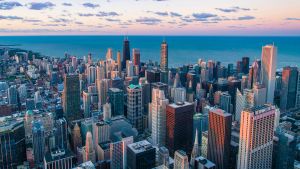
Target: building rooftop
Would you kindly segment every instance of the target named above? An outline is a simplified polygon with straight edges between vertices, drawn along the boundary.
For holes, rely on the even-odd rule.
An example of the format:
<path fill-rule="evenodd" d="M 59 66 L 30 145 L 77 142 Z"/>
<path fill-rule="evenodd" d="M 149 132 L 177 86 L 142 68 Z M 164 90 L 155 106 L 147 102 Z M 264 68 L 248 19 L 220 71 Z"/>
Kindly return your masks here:
<path fill-rule="evenodd" d="M 201 156 L 199 158 L 198 156 L 195 160 L 199 162 L 201 165 L 205 166 L 205 168 L 210 168 L 215 167 L 215 164 L 210 161 L 207 159 Z"/>
<path fill-rule="evenodd" d="M 182 107 L 193 105 L 193 103 L 187 102 L 176 102 L 178 103 L 174 103 L 167 105 L 173 108 L 177 108 Z"/>
<path fill-rule="evenodd" d="M 45 159 L 47 163 L 50 162 L 55 161 L 60 159 L 69 158 L 73 158 L 75 157 L 73 153 L 70 150 L 66 149 L 68 150 L 62 149 L 57 148 L 52 150 L 50 151 L 52 152 L 47 152 L 45 156 Z"/>
<path fill-rule="evenodd" d="M 15 118 L 11 116 L 6 116 L 4 117 L 0 117 L 0 135 L 3 132 L 8 132 L 21 125 L 23 125 L 23 120 L 20 118 Z"/>
<path fill-rule="evenodd" d="M 144 140 L 134 143 L 128 145 L 128 148 L 135 152 L 137 154 L 153 148 L 154 148 L 152 145 L 152 144 L 145 140 Z"/>

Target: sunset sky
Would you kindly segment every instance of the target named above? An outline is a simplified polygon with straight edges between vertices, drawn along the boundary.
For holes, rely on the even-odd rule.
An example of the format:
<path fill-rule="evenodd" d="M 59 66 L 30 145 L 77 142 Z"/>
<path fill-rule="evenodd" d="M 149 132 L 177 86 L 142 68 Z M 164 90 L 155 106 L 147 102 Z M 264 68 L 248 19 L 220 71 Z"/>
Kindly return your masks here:
<path fill-rule="evenodd" d="M 236 1 L 230 0 L 135 0 L 91 0 L 87 1 L 71 0 L 67 1 L 59 0 L 46 1 L 32 0 L 0 0 L 0 35 L 267 35 L 300 35 L 300 0 L 240 0 Z"/>

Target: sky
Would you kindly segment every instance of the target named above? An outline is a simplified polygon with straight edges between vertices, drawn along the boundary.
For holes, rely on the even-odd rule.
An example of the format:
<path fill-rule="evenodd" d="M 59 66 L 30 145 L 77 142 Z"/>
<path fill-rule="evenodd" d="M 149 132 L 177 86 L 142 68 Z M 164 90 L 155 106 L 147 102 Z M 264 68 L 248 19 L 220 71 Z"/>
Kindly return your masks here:
<path fill-rule="evenodd" d="M 244 35 L 249 36 L 253 35 L 266 36 L 282 36 L 286 35 L 291 36 L 300 36 L 300 0 L 197 0 L 53 0 L 49 1 L 35 0 L 0 0 L 0 35 L 4 36 L 15 35 L 167 35 Z"/>

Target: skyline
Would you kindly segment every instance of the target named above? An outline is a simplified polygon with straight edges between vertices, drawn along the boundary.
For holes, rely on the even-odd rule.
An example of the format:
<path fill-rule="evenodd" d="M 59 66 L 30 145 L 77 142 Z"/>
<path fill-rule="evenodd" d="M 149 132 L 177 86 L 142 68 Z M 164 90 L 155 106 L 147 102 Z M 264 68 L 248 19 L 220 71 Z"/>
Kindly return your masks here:
<path fill-rule="evenodd" d="M 256 1 L 246 1 L 235 3 L 225 0 L 220 0 L 217 2 L 205 2 L 191 0 L 187 3 L 179 0 L 134 0 L 122 1 L 118 0 L 98 1 L 61 1 L 57 0 L 51 1 L 30 1 L 20 0 L 12 1 L 0 0 L 0 19 L 1 23 L 0 30 L 0 36 L 7 35 L 113 35 L 196 35 L 200 36 L 203 35 L 216 36 L 220 35 L 229 36 L 235 35 L 244 36 L 300 36 L 300 15 L 298 11 L 300 5 L 300 1 L 295 0 L 281 1 L 276 0 L 271 3 L 266 1 L 262 2 Z"/>

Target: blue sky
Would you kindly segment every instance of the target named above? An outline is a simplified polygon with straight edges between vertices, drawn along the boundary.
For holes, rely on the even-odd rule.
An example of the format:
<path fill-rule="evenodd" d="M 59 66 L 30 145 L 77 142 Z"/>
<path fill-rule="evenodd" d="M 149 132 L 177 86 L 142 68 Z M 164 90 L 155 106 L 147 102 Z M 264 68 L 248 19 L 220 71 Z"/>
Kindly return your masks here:
<path fill-rule="evenodd" d="M 241 1 L 223 0 L 211 0 L 207 1 L 199 0 L 98 0 L 82 1 L 76 0 L 70 1 L 54 0 L 50 1 L 30 0 L 0 0 L 0 35 L 75 35 L 122 35 L 126 34 L 131 35 L 300 35 L 300 0 L 245 0 Z"/>

